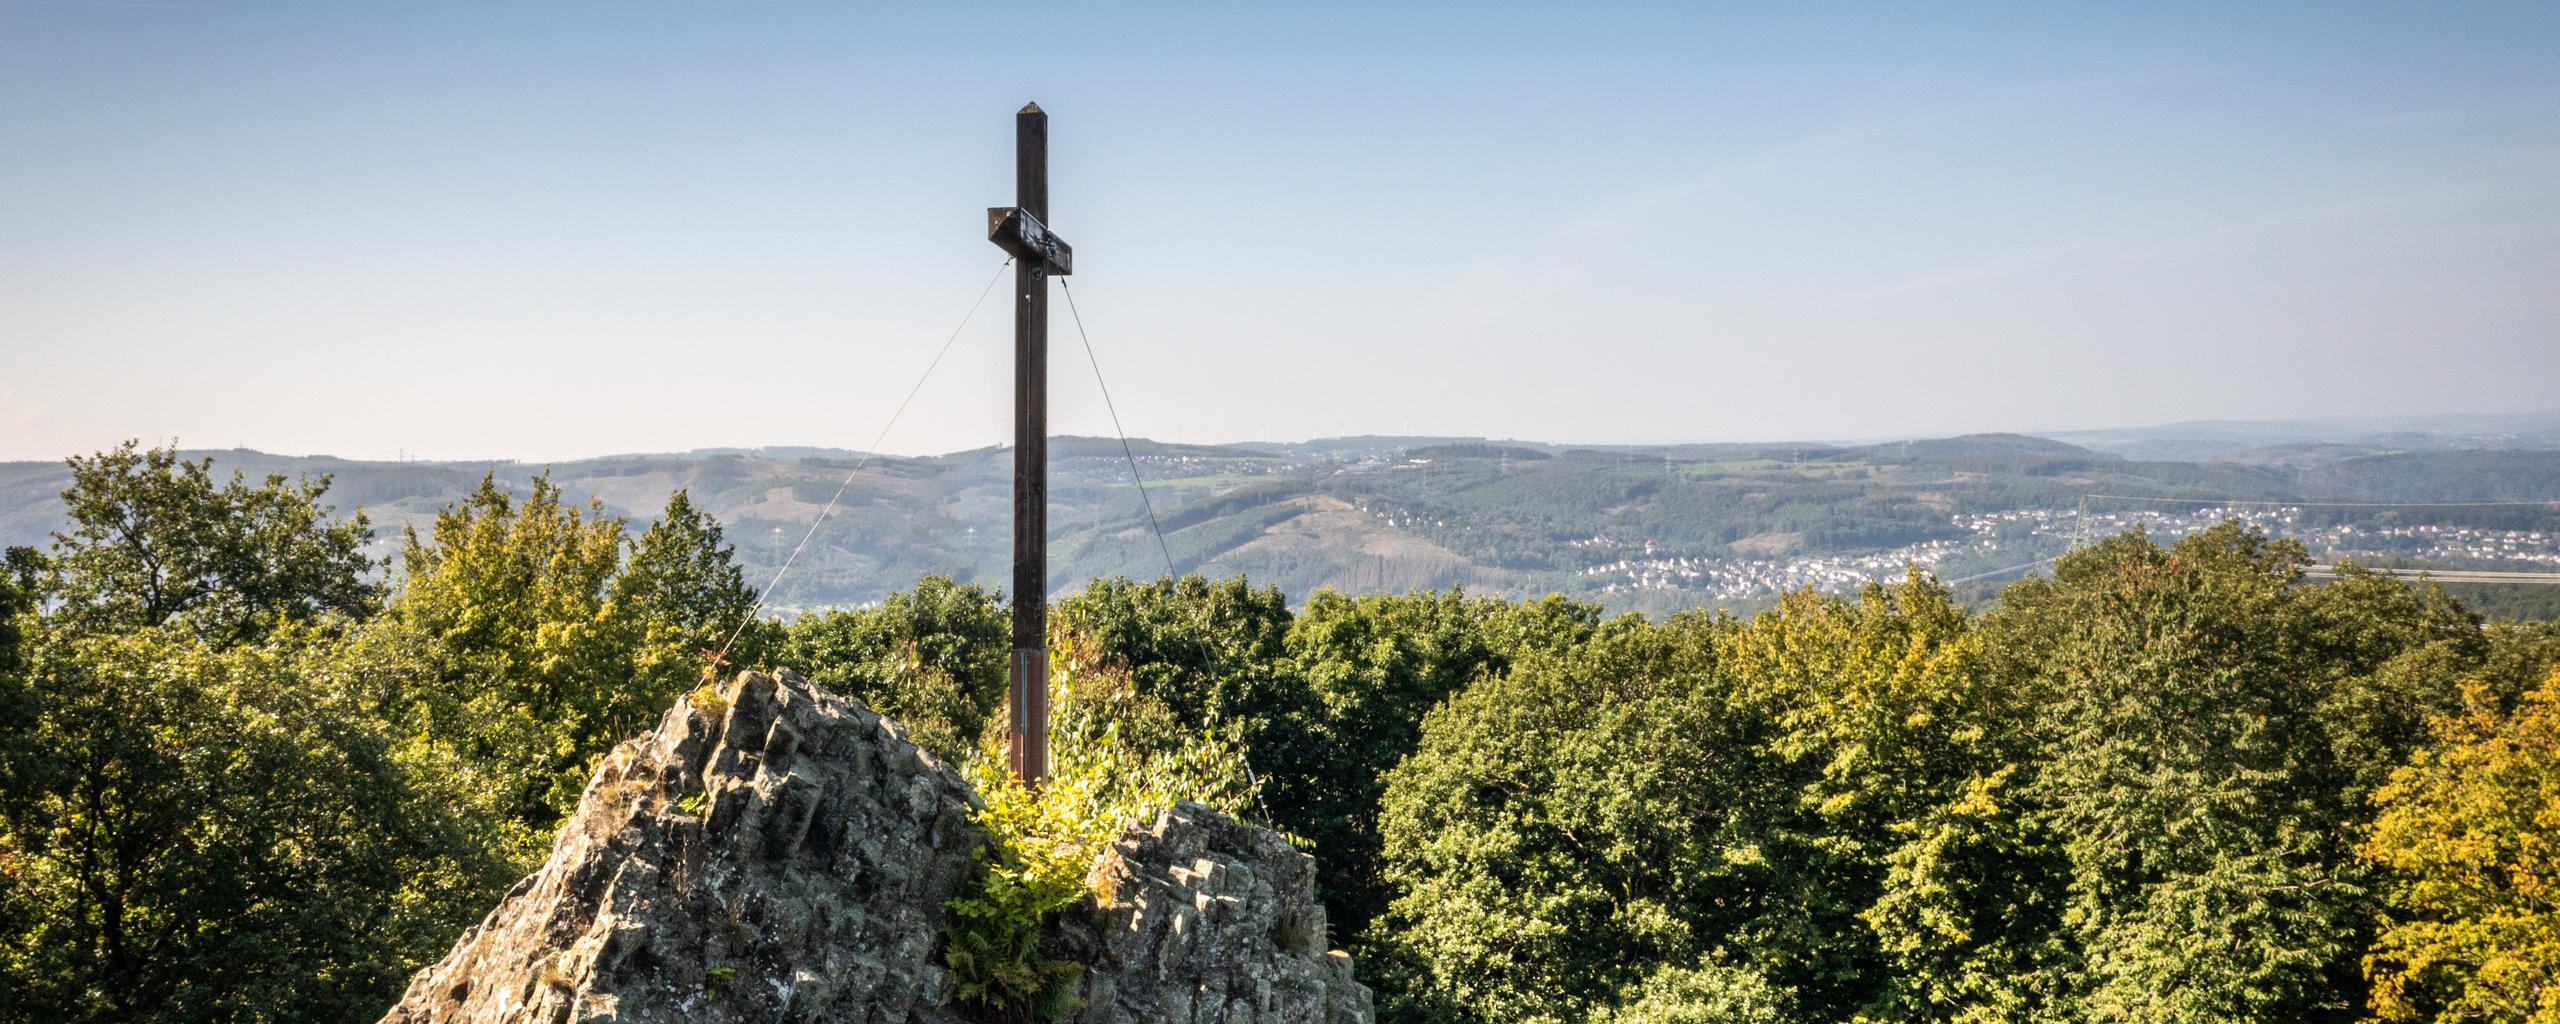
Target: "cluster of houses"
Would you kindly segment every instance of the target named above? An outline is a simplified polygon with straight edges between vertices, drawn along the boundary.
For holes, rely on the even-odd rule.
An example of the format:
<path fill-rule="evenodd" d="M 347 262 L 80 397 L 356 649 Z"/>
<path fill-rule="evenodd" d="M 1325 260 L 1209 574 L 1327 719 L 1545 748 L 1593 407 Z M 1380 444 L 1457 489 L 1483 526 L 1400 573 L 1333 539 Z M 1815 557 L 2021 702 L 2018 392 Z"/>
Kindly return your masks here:
<path fill-rule="evenodd" d="M 2452 526 L 2423 525 L 2415 526 L 2361 529 L 2346 525 L 2336 528 L 2337 535 L 2393 555 L 2433 560 L 2497 563 L 2482 567 L 2505 568 L 2530 567 L 2547 568 L 2560 567 L 2560 531 L 2491 530 Z"/>
<path fill-rule="evenodd" d="M 1261 459 L 1156 453 L 1131 455 L 1115 451 L 1103 453 L 1054 458 L 1053 464 L 1061 475 L 1082 476 L 1105 481 L 1126 482 L 1129 461 L 1137 462 L 1148 482 L 1209 474 L 1228 476 L 1279 476 L 1296 471 L 1299 464 L 1277 459 Z"/>
<path fill-rule="evenodd" d="M 1897 578 L 1911 566 L 1933 567 L 1953 556 L 1977 548 L 1972 541 L 1931 540 L 1875 553 L 1772 558 L 1657 555 L 1650 540 L 1644 546 L 1646 557 L 1622 558 L 1583 568 L 1580 575 L 1609 579 L 1599 588 L 1603 594 L 1643 590 L 1681 591 L 1710 600 L 1746 600 L 1807 588 L 1831 591 L 1852 589 L 1872 580 Z M 1604 537 L 1576 543 L 1577 548 L 1609 546 Z"/>
<path fill-rule="evenodd" d="M 2544 570 L 2560 568 L 2560 530 L 2494 529 L 2440 524 L 2400 525 L 2305 524 L 2300 506 L 2210 506 L 2192 509 L 2111 511 L 2075 509 L 2022 509 L 1950 516 L 1950 524 L 1965 533 L 1961 539 L 1932 540 L 1874 553 L 1764 558 L 1658 552 L 1652 541 L 1643 542 L 1641 557 L 1611 557 L 1634 546 L 1602 535 L 1569 543 L 1572 548 L 1599 552 L 1602 559 L 1579 570 L 1581 577 L 1602 579 L 1601 592 L 1670 591 L 1709 601 L 1751 600 L 1809 587 L 1834 592 L 1900 576 L 1910 567 L 1933 568 L 1962 557 L 1973 568 L 2008 561 L 2028 563 L 2060 553 L 2071 545 L 2140 527 L 2165 542 L 2233 520 L 2275 536 L 2301 542 L 2318 561 L 2412 559 L 2462 568 Z"/>
<path fill-rule="evenodd" d="M 2071 509 L 2038 509 L 1955 517 L 1956 524 L 1980 536 L 1999 536 L 2004 526 L 2026 523 L 2034 536 L 2093 539 L 2140 526 L 2156 537 L 2175 538 L 2231 520 L 2301 544 L 2319 561 L 2411 559 L 2462 568 L 2524 570 L 2560 568 L 2560 529 L 2498 529 L 2446 524 L 2360 525 L 2349 523 L 2304 524 L 2301 506 L 2262 505 L 2237 507 L 2213 506 L 2189 510 L 2082 511 Z"/>

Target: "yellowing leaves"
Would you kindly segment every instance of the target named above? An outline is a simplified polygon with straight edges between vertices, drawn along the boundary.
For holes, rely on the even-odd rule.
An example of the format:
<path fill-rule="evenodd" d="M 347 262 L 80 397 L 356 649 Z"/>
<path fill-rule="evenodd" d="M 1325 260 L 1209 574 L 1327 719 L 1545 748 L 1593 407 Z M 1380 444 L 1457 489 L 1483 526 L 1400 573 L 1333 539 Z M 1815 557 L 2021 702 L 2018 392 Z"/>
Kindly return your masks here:
<path fill-rule="evenodd" d="M 2392 869 L 2391 913 L 2366 962 L 2374 987 L 2374 1009 L 2387 1020 L 2560 1022 L 2560 844 L 2560 672 L 2509 708 L 2483 684 L 2465 686 L 2463 709 L 2436 721 L 2438 746 L 2418 753 L 2375 796 L 2381 812 L 2363 849 L 2366 856 Z"/>

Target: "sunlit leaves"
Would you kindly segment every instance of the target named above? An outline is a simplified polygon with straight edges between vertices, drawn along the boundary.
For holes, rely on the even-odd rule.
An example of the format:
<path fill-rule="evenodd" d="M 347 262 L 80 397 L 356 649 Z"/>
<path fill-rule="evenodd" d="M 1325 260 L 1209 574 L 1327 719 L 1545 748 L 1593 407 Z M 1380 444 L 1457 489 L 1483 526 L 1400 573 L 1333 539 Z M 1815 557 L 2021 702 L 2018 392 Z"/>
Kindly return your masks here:
<path fill-rule="evenodd" d="M 118 448 L 70 460 L 74 485 L 63 493 L 71 523 L 41 562 L 44 594 L 61 627 L 97 633 L 172 625 L 217 643 L 254 639 L 282 623 L 307 623 L 328 615 L 362 617 L 380 601 L 379 587 L 368 575 L 375 565 L 361 552 L 372 532 L 361 512 L 333 521 L 331 509 L 318 503 L 330 486 L 327 476 L 291 482 L 273 474 L 254 487 L 238 474 L 217 484 L 210 459 L 184 460 L 171 448 L 140 449 L 130 440 Z"/>
<path fill-rule="evenodd" d="M 2440 743 L 2394 773 L 2376 797 L 2382 809 L 2365 848 L 2366 855 L 2391 868 L 2390 910 L 2367 963 L 2375 984 L 2375 1010 L 2389 1020 L 2533 1022 L 2560 1022 L 2560 672 L 2509 708 L 2485 685 L 2467 687 L 2463 709 L 2437 720 Z"/>

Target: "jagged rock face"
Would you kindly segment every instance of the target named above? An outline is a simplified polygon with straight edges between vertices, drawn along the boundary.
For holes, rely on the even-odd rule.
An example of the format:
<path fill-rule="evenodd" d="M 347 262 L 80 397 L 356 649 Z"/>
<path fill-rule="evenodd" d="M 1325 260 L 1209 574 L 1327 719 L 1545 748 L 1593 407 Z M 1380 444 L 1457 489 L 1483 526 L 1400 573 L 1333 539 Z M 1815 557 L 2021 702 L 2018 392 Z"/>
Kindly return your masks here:
<path fill-rule="evenodd" d="M 523 881 L 441 961 L 419 973 L 382 1024 L 845 1022 L 849 1024 L 945 1024 L 1004 1015 L 955 1009 L 941 955 L 952 897 L 972 879 L 984 834 L 971 820 L 979 798 L 961 777 L 910 742 L 899 726 L 790 672 L 744 674 L 712 696 L 682 699 L 653 731 L 621 745 L 605 758 L 541 868 Z M 1092 869 L 1098 896 L 1061 919 L 1049 945 L 1086 965 L 1078 1024 L 1369 1024 L 1370 997 L 1343 954 L 1324 951 L 1324 910 L 1313 898 L 1313 861 L 1280 837 L 1197 804 L 1180 804 L 1147 829 L 1131 829 Z"/>
<path fill-rule="evenodd" d="M 901 1022 L 947 1020 L 948 978 L 937 955 L 952 896 L 970 877 L 981 834 L 970 819 L 977 798 L 964 781 L 859 702 L 829 694 L 788 671 L 743 674 L 712 699 L 679 701 L 655 730 L 620 746 L 605 759 L 541 869 L 524 880 L 440 962 L 420 973 L 384 1022 L 783 1021 Z"/>
<path fill-rule="evenodd" d="M 1200 804 L 1182 803 L 1165 813 L 1152 829 L 1133 829 L 1101 857 L 1088 880 L 1097 895 L 1082 920 L 1064 923 L 1064 944 L 1089 966 L 1081 985 L 1086 1007 L 1068 1019 L 1076 1024 L 1367 1024 L 1372 1018 L 1371 993 L 1355 980 L 1348 956 L 1325 950 L 1325 910 L 1313 897 L 1314 861 L 1273 832 L 1243 824 Z"/>

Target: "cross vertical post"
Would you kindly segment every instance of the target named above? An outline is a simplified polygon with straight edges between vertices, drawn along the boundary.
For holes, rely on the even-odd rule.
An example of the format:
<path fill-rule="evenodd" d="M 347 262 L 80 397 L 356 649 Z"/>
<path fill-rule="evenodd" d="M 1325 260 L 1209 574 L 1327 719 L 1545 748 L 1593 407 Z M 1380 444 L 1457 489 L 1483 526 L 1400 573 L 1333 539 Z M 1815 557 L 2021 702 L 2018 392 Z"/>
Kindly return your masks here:
<path fill-rule="evenodd" d="M 1047 278 L 1071 273 L 1071 249 L 1044 226 L 1048 211 L 1046 114 L 1033 102 L 1016 113 L 1016 206 L 989 209 L 989 239 L 1014 257 L 1016 266 L 1015 352 L 1016 356 L 1012 615 L 1008 738 L 1009 764 L 1017 779 L 1035 786 L 1046 777 L 1048 765 L 1048 675 L 1045 642 L 1045 509 L 1045 412 L 1047 392 Z"/>

